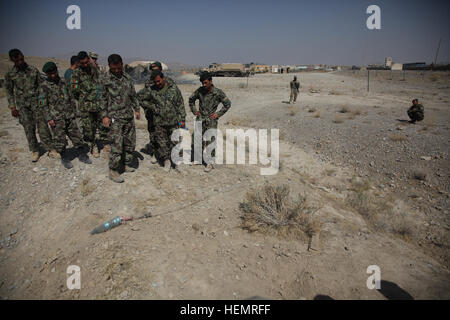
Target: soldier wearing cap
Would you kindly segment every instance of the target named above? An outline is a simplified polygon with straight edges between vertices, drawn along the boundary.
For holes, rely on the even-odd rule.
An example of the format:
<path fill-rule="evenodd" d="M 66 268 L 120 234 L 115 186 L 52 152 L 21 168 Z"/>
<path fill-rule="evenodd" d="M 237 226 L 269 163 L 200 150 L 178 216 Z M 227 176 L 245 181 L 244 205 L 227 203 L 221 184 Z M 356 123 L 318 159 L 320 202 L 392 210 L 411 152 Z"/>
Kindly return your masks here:
<path fill-rule="evenodd" d="M 40 139 L 46 149 L 50 150 L 49 155 L 53 158 L 59 158 L 59 154 L 53 149 L 53 143 L 50 131 L 38 107 L 39 86 L 42 80 L 42 76 L 36 68 L 27 64 L 21 51 L 17 49 L 13 49 L 9 51 L 9 58 L 14 63 L 14 67 L 5 76 L 5 87 L 11 115 L 19 119 L 19 123 L 23 126 L 28 143 L 29 149 L 32 153 L 32 161 L 35 162 L 39 160 L 39 144 L 36 135 L 36 127 L 37 127 Z"/>
<path fill-rule="evenodd" d="M 39 90 L 39 107 L 45 119 L 52 129 L 54 136 L 54 145 L 56 150 L 61 156 L 61 161 L 64 167 L 68 169 L 73 167 L 68 157 L 66 150 L 67 141 L 66 140 L 66 135 L 69 137 L 75 147 L 78 148 L 80 161 L 87 164 L 92 164 L 86 153 L 86 149 L 82 137 L 75 120 L 75 108 L 73 103 L 71 103 L 69 94 L 65 80 L 60 78 L 56 64 L 52 62 L 47 62 L 43 67 L 42 71 L 46 74 L 47 78 L 42 81 Z"/>
<path fill-rule="evenodd" d="M 196 117 L 196 121 L 201 121 L 202 127 L 202 138 L 207 129 L 217 129 L 218 125 L 218 119 L 226 113 L 231 106 L 231 102 L 222 90 L 214 86 L 212 82 L 212 77 L 210 73 L 205 72 L 200 75 L 200 82 L 203 84 L 193 93 L 189 99 L 189 106 L 192 112 Z M 214 168 L 212 163 L 206 163 L 205 172 L 209 172 Z M 195 105 L 197 99 L 199 102 L 199 108 L 197 109 Z M 217 111 L 219 104 L 222 104 L 221 109 Z M 212 157 L 216 156 L 214 150 L 211 155 Z M 203 141 L 203 150 L 207 145 Z"/>
<path fill-rule="evenodd" d="M 151 104 L 153 100 L 146 100 L 141 98 L 146 95 L 146 91 L 151 90 L 154 85 L 154 81 L 149 77 L 145 83 L 145 87 L 138 92 L 138 98 L 144 110 L 147 121 L 147 125 L 149 136 L 149 142 L 146 146 L 145 151 L 149 154 L 151 154 L 151 163 L 156 164 L 157 160 L 155 156 L 155 151 L 156 147 L 155 143 L 156 139 L 155 134 L 155 125 L 154 116 Z M 153 61 L 149 67 L 150 71 L 157 70 L 162 71 L 162 64 L 158 61 Z M 174 80 L 166 76 L 165 79 L 167 83 L 171 85 L 175 84 Z"/>

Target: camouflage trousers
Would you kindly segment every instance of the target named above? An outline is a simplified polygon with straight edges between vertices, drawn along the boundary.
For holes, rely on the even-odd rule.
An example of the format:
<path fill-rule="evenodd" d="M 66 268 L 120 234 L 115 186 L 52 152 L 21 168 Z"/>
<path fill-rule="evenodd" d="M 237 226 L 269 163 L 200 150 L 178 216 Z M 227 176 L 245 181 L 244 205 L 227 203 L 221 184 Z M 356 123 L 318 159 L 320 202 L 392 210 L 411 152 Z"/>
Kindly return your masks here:
<path fill-rule="evenodd" d="M 153 154 L 155 149 L 155 136 L 154 138 L 155 133 L 155 129 L 153 113 L 150 110 L 146 109 L 145 112 L 145 116 L 147 120 L 147 127 L 149 135 L 149 143 L 152 149 Z"/>
<path fill-rule="evenodd" d="M 80 131 L 74 118 L 70 119 L 63 119 L 55 121 L 55 127 L 52 128 L 54 142 L 54 146 L 57 152 L 62 153 L 67 145 L 66 134 L 72 142 L 73 146 L 77 148 L 84 145 L 83 139 Z"/>
<path fill-rule="evenodd" d="M 411 121 L 415 122 L 418 121 L 422 121 L 424 118 L 424 113 L 420 111 L 409 110 L 407 111 L 409 118 L 410 116 Z"/>
<path fill-rule="evenodd" d="M 90 149 L 95 145 L 96 139 L 96 134 L 98 130 L 99 136 L 99 140 L 105 143 L 110 144 L 110 129 L 106 127 L 102 124 L 102 120 L 100 112 L 80 112 L 80 122 L 82 130 L 84 140 L 88 145 Z"/>
<path fill-rule="evenodd" d="M 296 90 L 291 89 L 290 99 L 290 103 L 295 102 L 296 102 L 297 97 L 298 95 L 298 91 Z"/>
<path fill-rule="evenodd" d="M 206 131 L 210 129 L 217 129 L 218 127 L 218 119 L 211 119 L 207 118 L 201 120 L 202 127 L 202 154 L 207 146 L 216 142 L 214 137 L 211 138 L 211 141 L 208 142 L 203 140 L 203 137 Z M 211 157 L 215 157 L 215 148 L 211 153 Z M 194 136 L 192 140 L 194 144 L 195 142 L 195 133 L 194 131 Z M 196 123 L 200 121 L 200 120 L 196 120 Z M 196 149 L 191 149 L 194 150 Z"/>
<path fill-rule="evenodd" d="M 134 119 L 130 118 L 131 119 L 112 119 L 110 127 L 110 136 L 112 141 L 109 162 L 109 168 L 116 171 L 120 168 L 121 164 L 122 156 L 124 155 L 125 164 L 128 165 L 132 162 L 133 156 L 133 152 L 135 151 L 136 141 L 136 131 Z"/>
<path fill-rule="evenodd" d="M 175 143 L 171 141 L 171 136 L 174 130 L 178 129 L 178 125 L 166 126 L 162 126 L 156 125 L 153 137 L 154 137 L 154 143 L 155 147 L 154 154 L 157 159 L 161 161 L 168 160 L 166 159 L 171 159 L 171 153 L 172 149 L 175 145 Z"/>
<path fill-rule="evenodd" d="M 29 150 L 33 152 L 39 152 L 39 144 L 36 135 L 36 126 L 38 131 L 40 139 L 45 149 L 49 150 L 53 149 L 53 143 L 51 133 L 47 124 L 40 110 L 36 108 L 24 107 L 18 108 L 19 116 L 19 123 L 23 126 L 28 143 Z"/>

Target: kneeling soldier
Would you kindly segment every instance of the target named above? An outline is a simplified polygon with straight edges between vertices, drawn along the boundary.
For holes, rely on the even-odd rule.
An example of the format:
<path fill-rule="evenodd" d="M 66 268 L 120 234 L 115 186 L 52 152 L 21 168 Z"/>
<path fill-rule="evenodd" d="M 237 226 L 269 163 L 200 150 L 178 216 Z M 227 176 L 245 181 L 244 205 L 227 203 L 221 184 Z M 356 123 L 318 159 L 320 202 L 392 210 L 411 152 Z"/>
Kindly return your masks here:
<path fill-rule="evenodd" d="M 103 125 L 110 128 L 110 135 L 112 144 L 109 161 L 109 178 L 115 182 L 120 183 L 124 181 L 123 177 L 119 173 L 122 155 L 124 155 L 125 165 L 125 172 L 132 172 L 136 169 L 129 167 L 132 161 L 136 143 L 136 131 L 133 116 L 140 120 L 139 106 L 133 81 L 130 76 L 123 72 L 123 64 L 121 55 L 113 54 L 108 57 L 109 71 L 104 77 L 103 81 L 102 96 L 102 119 Z"/>
<path fill-rule="evenodd" d="M 88 164 L 92 163 L 87 154 L 86 146 L 83 141 L 82 136 L 77 126 L 75 119 L 75 113 L 74 106 L 71 102 L 65 81 L 59 77 L 56 65 L 52 62 L 48 62 L 44 65 L 42 70 L 47 76 L 46 80 L 41 83 L 39 90 L 39 104 L 46 120 L 52 129 L 54 137 L 54 145 L 56 150 L 61 156 L 61 161 L 64 167 L 68 169 L 72 168 L 73 166 L 67 156 L 66 149 L 67 142 L 66 135 L 69 137 L 75 147 L 79 149 L 79 160 L 84 163 Z"/>

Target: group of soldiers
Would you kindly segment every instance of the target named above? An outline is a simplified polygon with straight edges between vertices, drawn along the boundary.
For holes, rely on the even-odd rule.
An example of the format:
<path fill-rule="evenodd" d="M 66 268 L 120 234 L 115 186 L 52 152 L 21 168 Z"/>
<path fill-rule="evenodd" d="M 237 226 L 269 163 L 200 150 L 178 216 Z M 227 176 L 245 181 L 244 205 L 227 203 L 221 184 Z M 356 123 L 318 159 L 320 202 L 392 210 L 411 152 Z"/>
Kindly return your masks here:
<path fill-rule="evenodd" d="M 140 106 L 144 111 L 148 124 L 149 142 L 144 149 L 151 155 L 152 164 L 161 163 L 166 173 L 178 165 L 171 162 L 171 151 L 175 144 L 171 139 L 172 132 L 179 128 L 185 128 L 186 114 L 183 97 L 175 81 L 163 74 L 161 63 L 156 61 L 150 65 L 151 74 L 143 89 L 136 93 L 133 81 L 129 75 L 125 72 L 121 55 L 113 54 L 108 57 L 109 71 L 102 71 L 97 63 L 98 55 L 92 52 L 82 51 L 71 58 L 71 67 L 64 73 L 64 78 L 60 78 L 56 64 L 48 61 L 42 68 L 45 77 L 34 67 L 27 64 L 21 51 L 13 48 L 9 53 L 10 60 L 14 63 L 14 67 L 5 75 L 5 84 L 9 106 L 13 117 L 17 117 L 25 132 L 33 162 L 39 161 L 40 153 L 39 144 L 36 135 L 36 127 L 43 147 L 47 150 L 50 157 L 60 159 L 63 166 L 69 169 L 73 167 L 68 155 L 66 135 L 77 150 L 78 158 L 82 163 L 91 164 L 88 153 L 98 159 L 101 150 L 109 154 L 109 179 L 119 183 L 125 181 L 120 172 L 132 172 L 136 170 L 132 165 L 136 143 L 136 131 L 134 119 L 140 120 Z M 203 134 L 208 129 L 217 128 L 218 120 L 230 107 L 231 103 L 223 91 L 213 86 L 211 74 L 203 73 L 200 77 L 201 86 L 189 97 L 189 106 L 197 121 L 201 121 Z M 205 165 L 206 173 L 213 169 L 212 164 L 200 163 Z M 197 109 L 196 100 L 200 101 Z M 221 110 L 217 109 L 222 104 Z"/>

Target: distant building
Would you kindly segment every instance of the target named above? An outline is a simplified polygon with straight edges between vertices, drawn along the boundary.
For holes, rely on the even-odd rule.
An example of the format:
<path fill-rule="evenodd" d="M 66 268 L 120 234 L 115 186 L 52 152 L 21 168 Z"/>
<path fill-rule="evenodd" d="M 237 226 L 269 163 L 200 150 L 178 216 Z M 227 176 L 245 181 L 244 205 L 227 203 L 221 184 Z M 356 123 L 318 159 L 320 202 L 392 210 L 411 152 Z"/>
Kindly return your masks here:
<path fill-rule="evenodd" d="M 392 65 L 393 61 L 391 57 L 387 57 L 386 59 L 385 57 L 385 67 L 386 67 L 390 68 Z"/>
<path fill-rule="evenodd" d="M 393 63 L 391 66 L 391 70 L 394 71 L 399 71 L 403 70 L 403 64 L 397 63 Z"/>
<path fill-rule="evenodd" d="M 278 65 L 272 65 L 271 68 L 271 73 L 280 73 L 281 71 L 281 67 Z"/>

